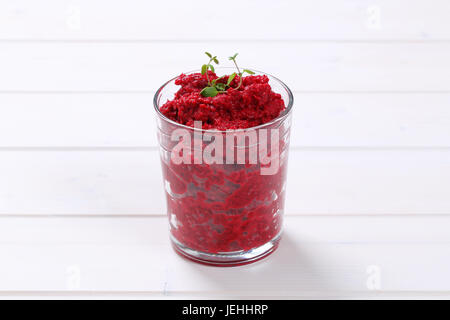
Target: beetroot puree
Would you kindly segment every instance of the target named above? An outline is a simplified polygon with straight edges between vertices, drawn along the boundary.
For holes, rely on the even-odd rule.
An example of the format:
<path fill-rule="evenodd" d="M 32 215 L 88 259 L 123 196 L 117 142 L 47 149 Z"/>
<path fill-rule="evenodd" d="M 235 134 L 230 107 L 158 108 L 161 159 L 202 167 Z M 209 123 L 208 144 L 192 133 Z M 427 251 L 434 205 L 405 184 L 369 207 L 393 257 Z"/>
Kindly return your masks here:
<path fill-rule="evenodd" d="M 186 75 L 182 74 L 174 83 L 181 86 L 174 99 L 164 104 L 160 109 L 163 114 L 170 119 L 184 125 L 193 126 L 195 121 L 202 121 L 203 129 L 217 129 L 221 130 L 249 128 L 266 123 L 274 119 L 285 109 L 285 105 L 281 95 L 273 92 L 269 84 L 269 78 L 265 75 L 259 76 L 249 76 L 243 77 L 243 81 L 241 87 L 237 90 L 233 89 L 239 86 L 239 78 L 237 75 L 231 83 L 231 87 L 226 92 L 213 97 L 203 97 L 199 92 L 208 85 L 206 76 L 199 73 Z M 209 78 L 212 80 L 217 78 L 216 74 L 209 72 Z M 227 76 L 217 82 L 226 83 L 228 79 Z"/>
<path fill-rule="evenodd" d="M 273 175 L 260 175 L 261 164 L 219 164 L 174 164 L 169 157 L 163 157 L 162 165 L 167 197 L 167 204 L 172 236 L 178 242 L 188 248 L 208 253 L 223 253 L 249 250 L 263 245 L 275 238 L 281 231 L 284 202 L 287 160 L 287 139 L 289 132 L 288 127 L 284 132 L 280 131 L 280 169 Z M 263 124 L 275 119 L 285 108 L 284 102 L 280 95 L 272 91 L 267 76 L 244 76 L 242 86 L 237 90 L 231 88 L 225 93 L 212 97 L 202 97 L 199 92 L 207 85 L 206 76 L 197 73 L 188 75 L 181 75 L 174 83 L 181 86 L 173 100 L 167 102 L 159 109 L 168 118 L 183 125 L 192 126 L 194 121 L 202 121 L 203 129 L 217 129 L 221 130 L 247 128 Z M 240 79 L 234 79 L 230 86 L 237 87 Z M 209 73 L 211 79 L 218 78 L 215 74 Z M 171 128 L 164 133 L 170 135 Z M 226 83 L 227 77 L 221 80 Z"/>

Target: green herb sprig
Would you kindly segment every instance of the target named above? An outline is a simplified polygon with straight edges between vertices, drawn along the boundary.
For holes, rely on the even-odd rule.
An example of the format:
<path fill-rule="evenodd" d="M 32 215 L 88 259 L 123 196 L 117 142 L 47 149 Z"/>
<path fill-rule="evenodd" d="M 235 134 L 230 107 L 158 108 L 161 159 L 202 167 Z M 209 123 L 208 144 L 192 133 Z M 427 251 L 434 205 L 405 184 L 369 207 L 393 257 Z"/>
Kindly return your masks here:
<path fill-rule="evenodd" d="M 205 53 L 210 59 L 208 63 L 203 65 L 201 69 L 201 74 L 207 76 L 208 86 L 203 89 L 200 94 L 205 97 L 214 97 L 221 93 L 225 93 L 227 89 L 231 87 L 231 83 L 238 74 L 240 79 L 238 86 L 234 89 L 238 90 L 241 87 L 242 83 L 243 74 L 246 73 L 253 75 L 254 74 L 253 70 L 243 69 L 242 73 L 236 62 L 237 53 L 228 58 L 233 62 L 237 69 L 237 73 L 235 72 L 229 76 L 226 84 L 217 81 L 219 80 L 225 77 L 225 75 L 211 81 L 209 80 L 208 70 L 215 72 L 212 62 L 219 64 L 219 61 L 217 60 L 217 56 L 211 56 L 213 55 L 205 51 Z"/>
<path fill-rule="evenodd" d="M 209 70 L 210 70 L 215 73 L 215 70 L 213 64 L 212 66 L 212 62 L 216 63 L 218 66 L 219 62 L 216 56 L 212 56 L 209 52 L 205 52 L 205 53 L 210 59 L 208 63 L 203 65 L 201 69 L 202 76 L 203 75 L 207 74 L 206 75 L 208 81 L 208 85 L 211 86 L 212 84 L 209 78 L 208 71 Z"/>
<path fill-rule="evenodd" d="M 236 59 L 238 53 L 235 53 L 233 56 L 229 57 L 229 60 L 233 61 L 234 65 L 235 65 L 238 72 L 237 74 L 235 73 L 234 72 L 231 76 L 230 74 L 231 81 L 229 80 L 229 83 L 234 79 L 236 75 L 239 75 L 240 81 L 239 80 L 239 85 L 235 88 L 236 90 L 240 88 L 242 84 L 243 76 L 244 73 L 247 73 L 251 75 L 256 74 L 252 71 L 247 69 L 243 69 L 242 73 L 240 70 L 240 69 L 237 64 Z"/>

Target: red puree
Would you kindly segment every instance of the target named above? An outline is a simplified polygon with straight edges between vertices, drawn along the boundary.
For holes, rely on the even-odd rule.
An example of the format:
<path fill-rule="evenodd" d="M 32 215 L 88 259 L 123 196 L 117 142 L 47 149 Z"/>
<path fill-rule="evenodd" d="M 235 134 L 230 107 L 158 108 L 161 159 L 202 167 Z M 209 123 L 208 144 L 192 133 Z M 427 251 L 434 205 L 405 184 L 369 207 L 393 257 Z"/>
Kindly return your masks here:
<path fill-rule="evenodd" d="M 208 85 L 206 76 L 199 73 L 187 75 L 182 74 L 175 82 L 176 85 L 182 85 L 173 100 L 166 103 L 159 110 L 168 118 L 182 124 L 189 126 L 193 126 L 195 121 L 202 121 L 203 129 L 219 129 L 219 130 L 248 128 L 269 122 L 278 116 L 285 106 L 280 94 L 274 93 L 268 83 L 269 81 L 268 76 L 249 76 L 243 77 L 243 82 L 241 86 L 238 90 L 232 89 L 239 85 L 239 76 L 232 80 L 231 86 L 226 93 L 220 94 L 214 97 L 203 97 L 199 92 Z M 210 81 L 217 78 L 214 73 L 209 72 Z M 217 82 L 227 83 L 228 77 L 224 77 Z"/>
<path fill-rule="evenodd" d="M 274 175 L 260 175 L 261 164 L 183 164 L 177 165 L 169 160 L 162 162 L 167 195 L 167 202 L 172 236 L 181 244 L 192 249 L 210 253 L 228 252 L 253 249 L 267 243 L 280 233 L 284 206 L 284 186 L 286 179 L 287 153 L 282 151 L 288 148 L 280 131 L 280 168 Z M 204 130 L 215 128 L 220 130 L 246 128 L 266 123 L 277 117 L 285 108 L 281 95 L 273 92 L 269 84 L 267 76 L 244 76 L 242 86 L 237 90 L 231 88 L 215 97 L 202 97 L 199 92 L 207 85 L 206 75 L 196 74 L 182 75 L 174 82 L 181 86 L 173 100 L 167 102 L 159 109 L 166 117 L 184 125 L 193 126 L 193 121 L 202 121 Z M 237 76 L 230 85 L 237 88 L 239 81 Z M 216 74 L 209 72 L 211 80 L 217 78 Z M 227 82 L 226 77 L 220 81 Z"/>

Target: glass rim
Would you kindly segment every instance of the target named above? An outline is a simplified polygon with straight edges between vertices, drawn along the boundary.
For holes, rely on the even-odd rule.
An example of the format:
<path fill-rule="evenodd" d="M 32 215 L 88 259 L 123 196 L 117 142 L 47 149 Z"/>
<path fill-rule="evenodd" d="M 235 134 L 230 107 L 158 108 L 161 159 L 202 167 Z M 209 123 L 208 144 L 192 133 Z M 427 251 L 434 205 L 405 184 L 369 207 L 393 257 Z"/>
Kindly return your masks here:
<path fill-rule="evenodd" d="M 153 99 L 153 104 L 156 112 L 159 117 L 172 124 L 176 126 L 190 130 L 203 132 L 207 133 L 211 133 L 226 132 L 236 133 L 259 129 L 272 125 L 275 123 L 280 122 L 286 118 L 291 114 L 293 106 L 294 99 L 293 94 L 289 87 L 286 84 L 276 77 L 270 74 L 260 71 L 253 69 L 246 69 L 260 74 L 265 75 L 279 83 L 286 91 L 288 95 L 288 101 L 287 105 L 285 109 L 280 115 L 268 122 L 255 126 L 247 128 L 235 129 L 224 130 L 210 129 L 201 129 L 181 124 L 175 121 L 170 119 L 163 114 L 161 112 L 158 105 L 158 98 L 160 94 L 167 85 L 173 81 L 175 81 L 179 76 L 174 77 L 164 83 L 156 92 Z M 218 67 L 217 70 L 234 69 L 233 67 Z M 197 69 L 197 70 L 190 71 L 182 74 L 199 73 L 201 71 Z"/>

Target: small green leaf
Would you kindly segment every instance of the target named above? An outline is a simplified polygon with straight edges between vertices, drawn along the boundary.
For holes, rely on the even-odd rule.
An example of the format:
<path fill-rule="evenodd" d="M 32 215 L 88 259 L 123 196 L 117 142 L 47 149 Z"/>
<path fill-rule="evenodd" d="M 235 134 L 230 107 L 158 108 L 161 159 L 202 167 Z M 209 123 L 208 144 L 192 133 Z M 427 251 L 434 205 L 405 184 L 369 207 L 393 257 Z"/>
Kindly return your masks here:
<path fill-rule="evenodd" d="M 200 93 L 202 96 L 207 97 L 215 97 L 218 93 L 217 89 L 214 87 L 205 87 Z"/>
<path fill-rule="evenodd" d="M 223 83 L 217 83 L 216 88 L 220 91 L 225 91 L 226 89 L 226 85 Z"/>
<path fill-rule="evenodd" d="M 206 55 L 210 58 L 212 58 L 212 56 L 209 52 L 205 52 Z"/>
<path fill-rule="evenodd" d="M 211 71 L 215 73 L 215 69 L 214 69 L 213 65 L 209 64 L 208 67 L 209 67 Z"/>
<path fill-rule="evenodd" d="M 204 64 L 201 69 L 201 74 L 204 75 L 206 74 L 208 67 L 208 65 Z"/>
<path fill-rule="evenodd" d="M 230 75 L 227 82 L 227 85 L 228 87 L 236 76 L 236 73 L 234 73 Z"/>
<path fill-rule="evenodd" d="M 219 80 L 225 77 L 226 76 L 222 76 L 213 80 L 212 81 L 212 86 L 214 86 L 218 80 Z"/>
<path fill-rule="evenodd" d="M 238 54 L 239 53 L 235 53 L 233 56 L 229 57 L 229 60 L 235 60 Z"/>
<path fill-rule="evenodd" d="M 244 69 L 243 71 L 245 74 L 245 72 L 249 74 L 253 75 L 256 73 L 252 71 L 247 69 Z"/>
<path fill-rule="evenodd" d="M 219 64 L 219 62 L 217 58 L 213 58 L 213 61 L 217 64 Z"/>

